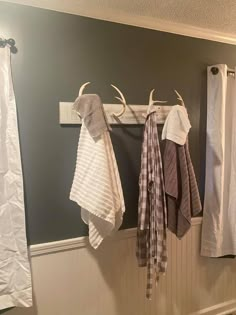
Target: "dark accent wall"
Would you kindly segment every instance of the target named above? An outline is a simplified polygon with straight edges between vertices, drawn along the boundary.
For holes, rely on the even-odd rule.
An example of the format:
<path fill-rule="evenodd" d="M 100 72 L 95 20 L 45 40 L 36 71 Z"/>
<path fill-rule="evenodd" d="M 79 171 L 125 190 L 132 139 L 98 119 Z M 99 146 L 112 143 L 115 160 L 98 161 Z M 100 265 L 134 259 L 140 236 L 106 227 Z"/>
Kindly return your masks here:
<path fill-rule="evenodd" d="M 204 187 L 204 170 L 206 110 L 206 67 L 211 64 L 226 63 L 230 66 L 236 65 L 236 46 L 197 39 L 150 30 L 40 9 L 0 2 L 0 35 L 15 38 L 19 53 L 12 55 L 12 65 L 15 93 L 17 104 L 25 188 L 25 196 L 28 240 L 32 244 L 75 237 L 87 234 L 86 226 L 81 221 L 79 207 L 68 199 L 74 171 L 79 130 L 79 126 L 59 126 L 59 101 L 72 101 L 76 98 L 80 85 L 87 81 L 93 82 L 87 91 L 100 94 L 104 102 L 114 103 L 114 92 L 109 85 L 113 83 L 119 87 L 126 97 L 128 103 L 143 104 L 147 103 L 150 90 L 155 87 L 159 99 L 166 99 L 171 104 L 176 104 L 176 96 L 173 90 L 177 89 L 185 100 L 192 126 L 190 134 L 190 148 L 202 198 Z M 122 228 L 134 227 L 137 221 L 138 181 L 142 135 L 142 127 L 138 126 L 129 127 L 119 126 L 113 128 L 112 139 L 120 171 L 126 204 L 126 211 Z"/>

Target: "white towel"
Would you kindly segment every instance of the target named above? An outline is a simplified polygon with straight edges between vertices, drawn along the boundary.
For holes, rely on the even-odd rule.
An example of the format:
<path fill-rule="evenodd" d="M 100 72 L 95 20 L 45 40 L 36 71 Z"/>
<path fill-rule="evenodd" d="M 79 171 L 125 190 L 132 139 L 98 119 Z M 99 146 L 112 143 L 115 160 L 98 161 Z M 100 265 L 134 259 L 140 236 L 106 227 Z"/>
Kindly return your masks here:
<path fill-rule="evenodd" d="M 180 145 L 184 145 L 186 142 L 188 133 L 191 127 L 190 121 L 189 120 L 187 111 L 185 107 L 180 105 L 176 105 L 172 107 L 172 108 L 166 119 L 162 132 L 162 140 L 166 139 L 174 142 Z"/>
<path fill-rule="evenodd" d="M 82 124 L 78 146 L 76 168 L 73 182 L 70 194 L 70 199 L 74 201 L 81 206 L 81 216 L 83 220 L 89 227 L 89 240 L 91 245 L 95 248 L 99 246 L 103 239 L 113 231 L 118 229 L 122 222 L 125 207 L 122 189 L 117 165 L 109 132 L 105 130 L 100 137 L 96 139 L 92 138 L 84 124 Z"/>

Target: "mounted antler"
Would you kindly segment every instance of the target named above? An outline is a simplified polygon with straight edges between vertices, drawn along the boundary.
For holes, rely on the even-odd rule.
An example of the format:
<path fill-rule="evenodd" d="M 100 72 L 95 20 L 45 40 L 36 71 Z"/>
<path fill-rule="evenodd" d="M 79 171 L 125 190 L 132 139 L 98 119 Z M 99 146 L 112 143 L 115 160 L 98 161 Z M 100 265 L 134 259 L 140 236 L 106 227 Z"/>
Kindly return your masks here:
<path fill-rule="evenodd" d="M 116 116 L 114 117 L 119 117 L 123 115 L 126 109 L 127 104 L 124 96 L 120 90 L 115 86 L 111 84 L 112 87 L 119 93 L 120 97 L 116 96 L 114 97 L 117 99 L 121 102 L 123 106 L 122 110 L 118 113 L 113 113 L 112 115 Z"/>
<path fill-rule="evenodd" d="M 149 103 L 147 113 L 150 113 L 151 108 L 154 104 L 159 103 L 165 103 L 168 101 L 153 100 L 153 94 L 155 90 L 154 88 L 153 90 L 151 90 L 149 97 Z"/>
<path fill-rule="evenodd" d="M 88 84 L 90 84 L 90 82 L 87 82 L 85 83 L 80 87 L 78 97 L 80 97 L 83 93 L 83 91 Z M 81 116 L 75 107 L 76 101 L 73 106 L 73 110 L 76 111 L 77 115 L 81 118 Z"/>
<path fill-rule="evenodd" d="M 120 97 L 116 96 L 115 98 L 119 100 L 122 104 L 123 106 L 122 110 L 118 113 L 113 113 L 112 115 L 116 116 L 114 117 L 119 117 L 123 115 L 126 109 L 127 104 L 126 103 L 125 97 L 124 96 L 119 89 L 115 86 L 111 84 L 112 87 L 119 93 Z M 87 82 L 83 84 L 80 88 L 78 96 L 79 98 L 82 95 L 85 88 L 89 83 L 90 85 L 90 82 Z M 80 116 L 78 112 L 76 113 Z"/>
<path fill-rule="evenodd" d="M 185 105 L 182 97 L 181 96 L 177 91 L 178 90 L 174 90 L 178 97 L 177 99 L 181 101 L 181 105 L 185 107 Z"/>
<path fill-rule="evenodd" d="M 83 84 L 80 88 L 78 96 L 81 96 L 83 94 L 83 90 L 84 90 L 86 86 L 90 84 L 90 82 L 87 82 Z"/>

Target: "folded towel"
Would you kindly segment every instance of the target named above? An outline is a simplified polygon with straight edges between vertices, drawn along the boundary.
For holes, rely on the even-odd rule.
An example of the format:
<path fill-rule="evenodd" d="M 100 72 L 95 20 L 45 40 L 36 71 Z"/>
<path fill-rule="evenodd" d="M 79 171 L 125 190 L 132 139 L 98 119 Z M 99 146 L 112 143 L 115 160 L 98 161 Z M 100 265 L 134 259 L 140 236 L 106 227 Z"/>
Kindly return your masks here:
<path fill-rule="evenodd" d="M 188 133 L 191 127 L 186 108 L 184 106 L 176 105 L 174 106 L 173 106 L 166 119 L 162 132 L 162 140 L 167 139 L 181 145 L 184 145 L 186 141 Z"/>
<path fill-rule="evenodd" d="M 76 100 L 74 104 L 74 109 L 79 112 L 80 115 L 83 120 L 83 122 L 88 130 L 90 135 L 90 136 L 95 138 L 102 134 L 103 132 L 107 130 L 111 130 L 111 129 L 107 121 L 100 97 L 96 94 L 85 94 L 80 96 L 76 99 Z"/>
<path fill-rule="evenodd" d="M 181 146 L 167 139 L 166 142 L 163 160 L 164 170 L 164 177 L 167 205 L 168 229 L 179 238 L 182 238 L 187 232 L 191 226 L 191 217 L 197 215 L 202 210 L 199 194 L 197 183 L 187 143 L 185 145 Z"/>
<path fill-rule="evenodd" d="M 188 133 L 191 126 L 189 120 L 186 108 L 177 104 L 170 111 L 164 125 L 162 135 L 162 140 L 166 139 L 163 159 L 164 171 L 165 193 L 166 191 L 168 229 L 174 233 L 178 238 L 182 238 L 187 232 L 191 226 L 191 217 L 198 215 L 202 208 L 197 183 L 189 151 L 188 140 Z"/>
<path fill-rule="evenodd" d="M 70 199 L 74 201 L 81 206 L 81 216 L 83 220 L 89 227 L 89 239 L 90 243 L 94 248 L 98 247 L 104 238 L 119 228 L 122 222 L 125 208 L 123 193 L 117 165 L 109 133 L 104 127 L 103 123 L 99 123 L 102 127 L 97 129 L 97 138 L 91 137 L 89 131 L 84 122 L 86 117 L 83 118 L 78 147 L 76 167 L 72 186 L 70 194 Z M 94 102 L 96 109 L 96 114 L 99 110 L 97 107 L 97 96 L 94 94 Z M 93 104 L 90 94 L 89 99 L 90 104 Z M 83 95 L 83 102 L 87 95 Z M 102 103 L 100 103 L 100 108 L 102 111 Z M 102 117 L 100 113 L 97 117 Z M 96 120 L 93 122 L 96 124 Z"/>

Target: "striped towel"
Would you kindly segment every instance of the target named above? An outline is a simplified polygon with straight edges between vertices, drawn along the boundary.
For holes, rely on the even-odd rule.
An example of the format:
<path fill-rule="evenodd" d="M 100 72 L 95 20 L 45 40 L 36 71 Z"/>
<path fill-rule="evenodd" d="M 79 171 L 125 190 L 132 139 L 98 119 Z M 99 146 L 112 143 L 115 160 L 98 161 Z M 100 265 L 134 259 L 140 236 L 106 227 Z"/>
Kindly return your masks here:
<path fill-rule="evenodd" d="M 182 238 L 187 232 L 191 226 L 191 217 L 196 215 L 202 210 L 196 178 L 189 151 L 188 140 L 188 132 L 191 127 L 186 108 L 183 106 L 177 105 L 172 107 L 165 122 L 162 133 L 162 140 L 166 139 L 164 154 L 163 158 L 165 187 L 167 206 L 167 213 L 168 229 L 174 233 L 178 238 Z"/>
<path fill-rule="evenodd" d="M 166 140 L 164 155 L 163 159 L 165 187 L 167 204 L 167 211 L 168 229 L 175 234 L 178 238 L 182 238 L 187 232 L 191 226 L 191 217 L 197 215 L 202 210 L 199 194 L 197 183 L 188 147 L 188 142 L 181 146 L 170 140 Z"/>
<path fill-rule="evenodd" d="M 110 137 L 109 132 L 105 131 L 96 141 L 90 135 L 84 124 L 82 124 L 78 147 L 76 167 L 74 178 L 70 194 L 70 199 L 81 206 L 81 216 L 83 220 L 89 227 L 89 240 L 91 245 L 95 248 L 99 246 L 103 239 L 113 231 L 120 227 L 125 209 L 123 194 L 117 165 Z"/>

